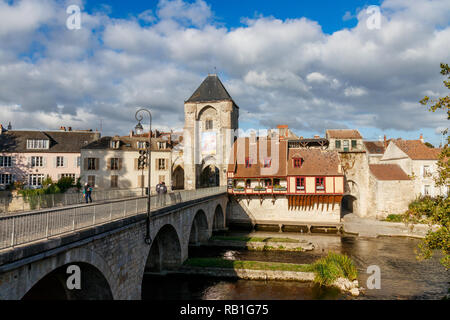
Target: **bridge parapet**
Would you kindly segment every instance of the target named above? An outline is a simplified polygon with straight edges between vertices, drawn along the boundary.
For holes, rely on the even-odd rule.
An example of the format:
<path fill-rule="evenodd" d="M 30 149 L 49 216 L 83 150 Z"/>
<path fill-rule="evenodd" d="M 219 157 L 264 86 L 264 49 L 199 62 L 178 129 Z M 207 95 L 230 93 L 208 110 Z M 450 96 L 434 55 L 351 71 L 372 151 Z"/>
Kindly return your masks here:
<path fill-rule="evenodd" d="M 137 197 L 131 199 L 110 201 L 103 203 L 72 206 L 68 207 L 38 211 L 4 217 L 0 217 L 0 250 L 10 248 L 40 240 L 44 240 L 56 236 L 77 231 L 83 229 L 106 223 L 111 221 L 118 220 L 145 213 L 147 209 L 147 197 Z M 151 196 L 151 211 L 165 211 L 161 209 L 190 201 L 220 194 L 226 192 L 226 187 L 216 187 L 211 188 L 192 190 L 185 190 L 164 195 L 158 196 Z"/>

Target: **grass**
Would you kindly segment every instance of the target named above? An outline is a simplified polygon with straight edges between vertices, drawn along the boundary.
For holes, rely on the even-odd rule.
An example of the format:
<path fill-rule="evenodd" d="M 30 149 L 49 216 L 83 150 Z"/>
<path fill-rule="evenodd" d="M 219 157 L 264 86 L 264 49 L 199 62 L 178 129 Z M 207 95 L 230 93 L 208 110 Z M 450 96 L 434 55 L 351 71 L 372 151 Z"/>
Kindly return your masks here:
<path fill-rule="evenodd" d="M 391 222 L 403 222 L 403 215 L 399 214 L 391 214 L 387 216 L 384 221 Z"/>
<path fill-rule="evenodd" d="M 358 278 L 358 272 L 351 258 L 344 254 L 339 254 L 331 252 L 326 256 L 311 264 L 297 264 L 273 262 L 251 261 L 229 260 L 218 258 L 190 258 L 183 264 L 187 266 L 198 267 L 218 268 L 239 269 L 264 270 L 280 271 L 309 272 L 315 272 L 315 277 L 314 282 L 322 286 L 331 286 L 335 280 L 339 278 L 346 278 L 352 281 Z"/>
<path fill-rule="evenodd" d="M 240 269 L 263 270 L 284 271 L 308 272 L 310 268 L 310 265 L 305 265 L 285 263 L 273 262 L 250 261 L 232 260 L 227 260 L 219 258 L 190 258 L 183 264 L 187 266 L 200 267 L 219 268 Z"/>
<path fill-rule="evenodd" d="M 254 242 L 275 242 L 296 243 L 300 243 L 300 241 L 296 239 L 286 238 L 276 238 L 270 237 L 266 238 L 258 237 L 233 236 L 214 236 L 210 238 L 212 239 L 210 240 L 216 240 L 233 241 Z"/>
<path fill-rule="evenodd" d="M 358 274 L 357 270 L 352 260 L 347 255 L 343 254 L 339 254 L 330 252 L 326 257 L 320 259 L 310 266 L 309 271 L 315 272 L 315 277 L 314 281 L 320 285 L 330 285 L 337 279 L 341 277 L 346 278 L 352 281 L 356 279 Z"/>

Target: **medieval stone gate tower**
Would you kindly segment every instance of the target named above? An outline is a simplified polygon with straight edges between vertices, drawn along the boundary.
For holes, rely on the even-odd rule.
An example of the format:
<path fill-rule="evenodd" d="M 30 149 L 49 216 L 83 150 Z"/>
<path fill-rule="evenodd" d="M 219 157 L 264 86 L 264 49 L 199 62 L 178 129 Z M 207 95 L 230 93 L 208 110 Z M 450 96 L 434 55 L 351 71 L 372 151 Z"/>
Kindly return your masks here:
<path fill-rule="evenodd" d="M 239 112 L 239 108 L 235 103 L 216 74 L 210 74 L 202 83 L 189 99 L 184 104 L 185 117 L 184 136 L 184 157 L 185 189 L 189 190 L 203 187 L 223 185 L 227 184 L 226 174 L 228 158 L 233 144 L 236 131 L 238 128 Z"/>

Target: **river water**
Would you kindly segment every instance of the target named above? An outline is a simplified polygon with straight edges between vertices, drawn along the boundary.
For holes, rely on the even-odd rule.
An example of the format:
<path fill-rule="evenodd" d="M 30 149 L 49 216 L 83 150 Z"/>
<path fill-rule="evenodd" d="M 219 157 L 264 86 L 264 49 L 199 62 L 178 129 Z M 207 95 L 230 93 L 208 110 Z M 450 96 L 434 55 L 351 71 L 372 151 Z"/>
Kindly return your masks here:
<path fill-rule="evenodd" d="M 360 286 L 367 288 L 366 282 L 368 277 L 367 268 L 372 265 L 380 266 L 381 273 L 381 289 L 365 290 L 364 294 L 356 298 L 341 294 L 338 290 L 329 288 L 325 289 L 309 283 L 286 281 L 262 281 L 238 280 L 174 275 L 160 276 L 145 276 L 143 286 L 143 299 L 148 300 L 259 300 L 348 299 L 440 299 L 447 294 L 450 284 L 450 274 L 439 262 L 439 252 L 431 260 L 417 261 L 415 251 L 420 240 L 407 238 L 392 238 L 388 237 L 374 238 L 361 238 L 353 236 L 348 236 L 313 234 L 305 235 L 290 233 L 252 232 L 250 236 L 267 237 L 285 237 L 309 240 L 316 245 L 316 249 L 308 252 L 266 252 L 204 247 L 190 248 L 188 257 L 218 257 L 231 256 L 237 260 L 270 261 L 303 264 L 312 262 L 325 255 L 330 251 L 348 254 L 354 261 L 359 271 L 358 279 Z M 230 235 L 244 235 L 239 233 L 230 233 Z"/>

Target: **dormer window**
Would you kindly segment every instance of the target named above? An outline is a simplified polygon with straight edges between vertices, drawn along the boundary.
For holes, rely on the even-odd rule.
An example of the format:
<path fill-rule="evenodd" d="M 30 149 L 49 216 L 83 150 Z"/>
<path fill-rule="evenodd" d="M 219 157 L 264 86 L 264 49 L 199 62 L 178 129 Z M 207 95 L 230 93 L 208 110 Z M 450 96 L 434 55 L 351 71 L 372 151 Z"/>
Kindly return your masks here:
<path fill-rule="evenodd" d="M 268 168 L 271 167 L 271 160 L 273 159 L 269 158 L 265 158 L 264 161 L 264 168 Z"/>
<path fill-rule="evenodd" d="M 138 141 L 137 144 L 137 148 L 140 149 L 145 149 L 146 147 L 146 142 L 144 141 Z"/>
<path fill-rule="evenodd" d="M 43 139 L 28 139 L 27 142 L 27 149 L 48 149 L 49 147 L 49 140 Z"/>
<path fill-rule="evenodd" d="M 301 158 L 294 158 L 293 160 L 293 164 L 294 168 L 301 168 L 303 161 L 303 159 Z"/>
<path fill-rule="evenodd" d="M 335 143 L 335 147 L 336 149 L 340 149 L 341 147 L 341 140 L 336 140 Z"/>
<path fill-rule="evenodd" d="M 158 149 L 166 149 L 166 142 L 158 142 Z"/>
<path fill-rule="evenodd" d="M 110 147 L 113 149 L 118 149 L 120 146 L 120 142 L 119 140 L 115 141 L 114 140 L 110 142 Z"/>
<path fill-rule="evenodd" d="M 357 149 L 357 140 L 351 140 L 351 143 L 352 149 Z"/>

